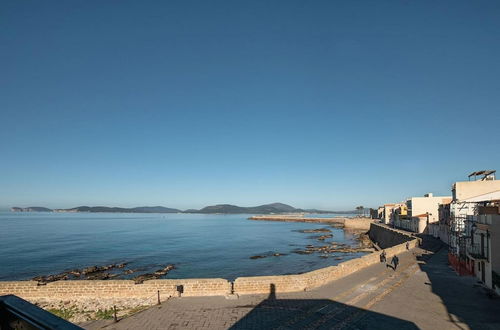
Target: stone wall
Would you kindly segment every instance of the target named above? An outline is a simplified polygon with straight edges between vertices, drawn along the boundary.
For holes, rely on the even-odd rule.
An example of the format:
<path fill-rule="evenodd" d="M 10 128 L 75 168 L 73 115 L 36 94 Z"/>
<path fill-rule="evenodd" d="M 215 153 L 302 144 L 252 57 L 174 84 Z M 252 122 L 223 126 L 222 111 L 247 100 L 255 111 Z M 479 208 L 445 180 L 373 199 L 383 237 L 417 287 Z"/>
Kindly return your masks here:
<path fill-rule="evenodd" d="M 293 222 L 319 223 L 330 224 L 342 224 L 344 228 L 352 229 L 367 230 L 370 228 L 370 224 L 373 223 L 373 219 L 360 217 L 349 218 L 345 217 L 333 218 L 309 218 L 297 216 L 283 215 L 265 215 L 263 216 L 253 216 L 247 219 L 252 220 L 270 221 Z"/>
<path fill-rule="evenodd" d="M 369 235 L 370 239 L 374 242 L 378 244 L 379 247 L 383 249 L 405 243 L 412 240 L 417 239 L 409 233 L 400 230 L 394 229 L 382 224 L 372 223 L 370 226 Z"/>
<path fill-rule="evenodd" d="M 299 222 L 314 223 L 337 224 L 343 224 L 346 218 L 310 218 L 301 216 L 281 215 L 257 215 L 248 218 L 248 220 L 268 221 L 291 222 Z"/>
<path fill-rule="evenodd" d="M 247 277 L 239 277 L 234 282 L 234 292 L 238 294 L 268 294 L 273 290 L 276 292 L 289 292 L 306 291 L 326 284 L 355 272 L 369 266 L 380 262 L 380 257 L 379 253 L 372 253 L 361 257 L 343 262 L 335 266 L 328 267 L 305 273 L 296 275 L 267 276 Z M 391 247 L 385 249 L 388 258 L 406 251 L 406 240 L 404 243 Z M 418 240 L 414 239 L 409 241 L 409 248 L 411 249 L 418 246 Z"/>
<path fill-rule="evenodd" d="M 344 228 L 349 229 L 369 230 L 370 229 L 370 225 L 373 223 L 373 219 L 367 218 L 346 218 L 344 221 Z"/>
<path fill-rule="evenodd" d="M 177 286 L 183 285 L 183 296 L 225 296 L 233 292 L 240 295 L 245 294 L 268 294 L 273 290 L 277 292 L 293 292 L 309 290 L 326 284 L 332 281 L 353 273 L 366 267 L 380 262 L 379 253 L 371 253 L 358 258 L 346 261 L 336 265 L 301 274 L 291 275 L 239 277 L 232 283 L 224 279 L 168 279 L 150 280 L 138 285 L 130 280 L 90 280 L 58 281 L 40 285 L 35 281 L 0 281 L 0 295 L 13 294 L 32 302 L 52 300 L 57 301 L 72 300 L 70 301 L 106 300 L 111 304 L 130 300 L 134 300 L 131 304 L 140 305 L 157 303 L 158 290 L 162 301 L 172 296 L 178 296 Z M 410 249 L 418 246 L 418 239 L 399 231 L 377 224 L 372 224 L 370 230 L 370 238 L 379 244 L 386 252 L 388 258 L 406 251 L 407 241 Z M 390 243 L 396 245 L 390 247 Z"/>
<path fill-rule="evenodd" d="M 202 296 L 225 295 L 231 292 L 231 283 L 224 279 L 163 279 L 159 280 L 150 280 L 140 284 L 135 284 L 135 282 L 130 280 L 85 280 L 57 281 L 48 283 L 44 285 L 40 285 L 35 281 L 0 281 L 0 295 L 13 294 L 30 301 L 35 302 L 39 300 L 49 301 L 54 300 L 65 301 L 63 300 L 81 301 L 92 299 L 100 299 L 104 298 L 111 302 L 125 300 L 130 298 L 139 300 L 145 303 L 152 303 L 157 302 L 158 296 L 158 291 L 160 291 L 160 299 L 164 300 L 170 297 L 179 295 L 177 288 L 180 285 L 184 286 L 182 296 Z"/>

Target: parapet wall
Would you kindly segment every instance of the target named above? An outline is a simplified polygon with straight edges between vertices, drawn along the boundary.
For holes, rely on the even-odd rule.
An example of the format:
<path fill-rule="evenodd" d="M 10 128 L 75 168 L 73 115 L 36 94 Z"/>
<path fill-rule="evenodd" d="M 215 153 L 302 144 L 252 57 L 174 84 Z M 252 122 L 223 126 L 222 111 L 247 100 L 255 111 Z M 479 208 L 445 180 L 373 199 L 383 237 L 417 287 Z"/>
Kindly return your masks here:
<path fill-rule="evenodd" d="M 368 230 L 373 222 L 373 220 L 369 218 L 346 218 L 344 221 L 344 228 L 349 229 L 351 229 Z"/>
<path fill-rule="evenodd" d="M 232 283 L 227 280 L 219 278 L 213 279 L 170 279 L 150 280 L 138 285 L 130 280 L 90 280 L 58 281 L 40 285 L 35 281 L 0 281 L 0 295 L 13 294 L 32 302 L 42 301 L 72 301 L 105 300 L 111 303 L 134 299 L 133 304 L 148 304 L 152 304 L 157 302 L 159 290 L 161 300 L 165 300 L 169 297 L 179 295 L 178 286 L 182 285 L 182 296 L 224 296 L 232 293 L 239 294 L 270 294 L 271 288 L 275 292 L 289 292 L 306 291 L 326 284 L 330 282 L 353 273 L 366 267 L 380 262 L 379 253 L 371 253 L 358 258 L 346 261 L 336 265 L 301 274 L 291 275 L 239 277 Z M 379 244 L 386 252 L 388 258 L 405 251 L 407 241 L 409 249 L 418 246 L 418 239 L 393 229 L 377 224 L 372 224 L 370 230 L 370 238 Z M 390 247 L 391 242 L 395 245 Z"/>
<path fill-rule="evenodd" d="M 326 284 L 330 282 L 351 274 L 364 268 L 380 262 L 380 257 L 378 253 L 372 253 L 367 255 L 354 259 L 340 263 L 340 264 L 297 275 L 264 276 L 250 277 L 239 277 L 234 282 L 234 292 L 238 294 L 269 294 L 271 289 L 276 292 L 289 292 L 306 291 Z M 391 247 L 385 249 L 388 259 L 394 255 L 405 252 L 407 250 L 406 241 L 404 243 Z M 418 246 L 418 239 L 408 240 L 408 248 L 411 249 Z"/>
<path fill-rule="evenodd" d="M 160 291 L 160 299 L 165 300 L 170 297 L 179 295 L 178 286 L 182 285 L 183 296 L 203 296 L 226 295 L 231 292 L 231 283 L 224 279 L 163 279 L 159 280 L 150 280 L 140 284 L 135 284 L 135 282 L 130 280 L 85 280 L 57 281 L 48 283 L 44 285 L 40 285 L 35 281 L 0 281 L 0 295 L 13 294 L 30 301 L 44 300 L 45 301 L 58 300 L 62 301 L 66 300 L 81 301 L 92 299 L 105 299 L 111 302 L 131 298 L 140 300 L 145 303 L 152 303 L 157 302 L 158 296 L 158 291 Z"/>
<path fill-rule="evenodd" d="M 412 240 L 415 240 L 416 238 L 410 234 L 400 230 L 394 229 L 382 224 L 373 223 L 370 225 L 369 236 L 371 240 L 379 245 L 379 247 L 383 249 L 405 243 Z"/>

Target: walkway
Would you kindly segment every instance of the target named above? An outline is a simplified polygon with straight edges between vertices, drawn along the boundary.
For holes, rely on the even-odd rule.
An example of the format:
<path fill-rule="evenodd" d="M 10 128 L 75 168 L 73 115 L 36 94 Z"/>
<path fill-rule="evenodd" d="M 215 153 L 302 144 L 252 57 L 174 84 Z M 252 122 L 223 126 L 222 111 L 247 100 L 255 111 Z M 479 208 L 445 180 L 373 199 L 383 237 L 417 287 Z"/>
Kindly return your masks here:
<path fill-rule="evenodd" d="M 99 321 L 83 326 L 89 329 L 179 329 L 385 329 L 391 328 L 405 329 L 500 329 L 500 298 L 489 298 L 483 289 L 477 286 L 475 280 L 470 277 L 459 277 L 447 266 L 446 249 L 441 249 L 434 255 L 431 251 L 439 250 L 440 242 L 426 237 L 423 249 L 416 249 L 400 255 L 401 265 L 394 271 L 383 264 L 377 264 L 315 290 L 297 293 L 241 296 L 238 300 L 228 300 L 223 297 L 208 297 L 176 298 L 115 323 Z"/>

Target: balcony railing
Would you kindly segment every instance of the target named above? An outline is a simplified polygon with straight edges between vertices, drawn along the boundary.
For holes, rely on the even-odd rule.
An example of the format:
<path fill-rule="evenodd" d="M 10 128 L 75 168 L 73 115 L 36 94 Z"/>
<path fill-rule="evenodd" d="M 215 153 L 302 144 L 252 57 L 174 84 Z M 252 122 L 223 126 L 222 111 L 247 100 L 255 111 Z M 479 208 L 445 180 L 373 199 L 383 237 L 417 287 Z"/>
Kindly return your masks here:
<path fill-rule="evenodd" d="M 495 215 L 487 214 L 485 215 L 479 215 L 477 218 L 477 223 L 488 225 L 490 225 L 492 224 L 492 220 L 494 216 Z"/>
<path fill-rule="evenodd" d="M 487 251 L 484 251 L 485 249 L 481 247 L 482 246 L 478 243 L 470 244 L 470 242 L 467 246 L 467 251 L 468 255 L 474 259 L 479 260 L 487 260 L 488 258 Z"/>

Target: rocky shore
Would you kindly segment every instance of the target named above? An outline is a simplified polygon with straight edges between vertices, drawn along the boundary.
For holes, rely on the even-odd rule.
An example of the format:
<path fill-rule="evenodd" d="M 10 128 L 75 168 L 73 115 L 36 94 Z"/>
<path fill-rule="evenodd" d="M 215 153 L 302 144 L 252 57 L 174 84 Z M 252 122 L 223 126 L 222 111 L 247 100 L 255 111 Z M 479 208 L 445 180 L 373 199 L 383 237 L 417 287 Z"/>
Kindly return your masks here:
<path fill-rule="evenodd" d="M 152 273 L 145 273 L 132 277 L 130 275 L 144 270 L 142 269 L 127 269 L 125 268 L 128 262 L 118 263 L 101 266 L 96 265 L 81 269 L 75 269 L 62 272 L 57 274 L 37 276 L 31 279 L 42 285 L 51 282 L 63 280 L 100 280 L 119 279 L 130 278 L 138 284 L 151 279 L 158 279 L 166 275 L 176 267 L 172 264 L 169 264 L 159 269 Z"/>
<path fill-rule="evenodd" d="M 324 227 L 325 228 L 308 229 L 298 230 L 296 231 L 304 234 L 311 233 L 320 233 L 323 235 L 316 235 L 308 236 L 309 239 L 313 239 L 320 242 L 329 244 L 317 246 L 309 244 L 303 248 L 298 248 L 291 251 L 292 253 L 305 255 L 317 253 L 322 258 L 327 258 L 332 257 L 336 260 L 341 260 L 345 258 L 338 254 L 349 253 L 370 253 L 375 251 L 374 245 L 367 234 L 363 231 L 359 231 L 352 233 L 358 243 L 357 247 L 348 244 L 335 242 L 336 241 L 324 242 L 335 237 L 334 236 L 330 228 Z M 266 253 L 252 256 L 249 258 L 253 260 L 274 256 L 282 256 L 287 254 L 271 251 Z"/>

